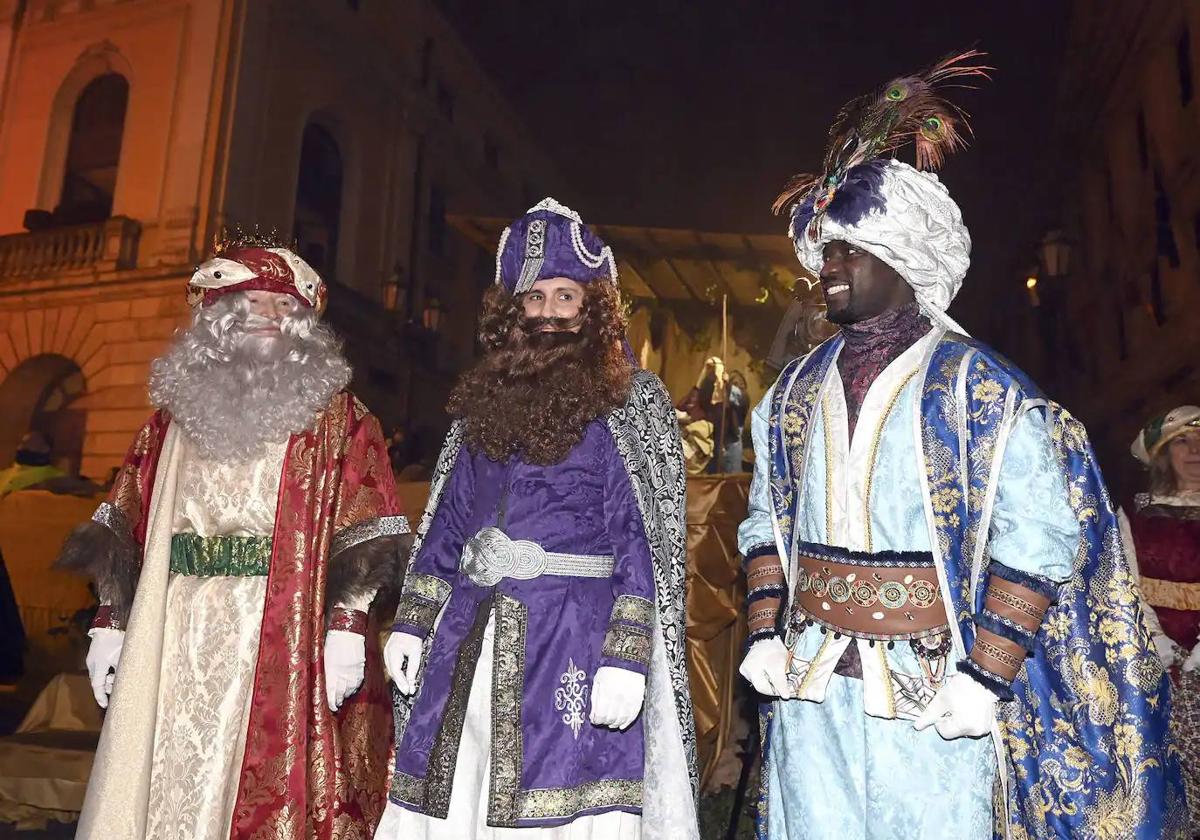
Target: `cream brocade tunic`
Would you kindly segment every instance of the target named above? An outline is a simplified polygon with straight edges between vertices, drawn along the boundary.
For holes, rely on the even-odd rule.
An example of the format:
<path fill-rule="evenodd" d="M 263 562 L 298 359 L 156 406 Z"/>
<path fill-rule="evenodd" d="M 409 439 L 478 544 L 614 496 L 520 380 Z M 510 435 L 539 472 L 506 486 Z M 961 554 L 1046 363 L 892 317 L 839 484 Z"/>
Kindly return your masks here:
<path fill-rule="evenodd" d="M 228 836 L 239 783 L 266 591 L 267 577 L 200 577 L 171 573 L 168 589 L 160 679 L 146 837 L 153 840 L 225 840 Z M 173 533 L 193 533 L 203 536 L 268 536 L 273 534 L 286 442 L 269 445 L 262 457 L 244 464 L 227 464 L 201 458 L 184 438 L 178 495 L 173 517 Z"/>

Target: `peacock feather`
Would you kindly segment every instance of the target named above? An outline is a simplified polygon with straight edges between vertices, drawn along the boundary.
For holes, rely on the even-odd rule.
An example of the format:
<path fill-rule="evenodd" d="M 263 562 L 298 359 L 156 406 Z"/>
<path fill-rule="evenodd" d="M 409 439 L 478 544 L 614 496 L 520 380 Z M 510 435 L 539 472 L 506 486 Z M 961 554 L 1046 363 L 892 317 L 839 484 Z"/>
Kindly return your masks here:
<path fill-rule="evenodd" d="M 912 75 L 896 78 L 877 90 L 852 100 L 842 108 L 831 127 L 822 174 L 801 174 L 791 178 L 773 204 L 773 211 L 778 214 L 809 197 L 813 199 L 813 213 L 822 213 L 855 167 L 885 156 L 891 156 L 911 142 L 915 148 L 915 164 L 918 169 L 935 170 L 941 166 L 946 156 L 964 147 L 970 131 L 966 113 L 943 97 L 942 91 L 947 88 L 975 88 L 971 82 L 977 78 L 987 79 L 994 68 L 971 62 L 986 55 L 976 49 L 949 56 L 927 69 Z"/>

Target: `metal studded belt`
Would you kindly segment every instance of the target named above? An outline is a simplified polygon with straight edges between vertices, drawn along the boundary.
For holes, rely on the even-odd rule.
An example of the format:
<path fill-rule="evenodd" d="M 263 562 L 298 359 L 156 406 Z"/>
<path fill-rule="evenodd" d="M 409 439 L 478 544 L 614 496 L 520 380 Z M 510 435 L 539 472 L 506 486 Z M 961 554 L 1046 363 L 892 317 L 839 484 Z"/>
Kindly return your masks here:
<path fill-rule="evenodd" d="M 460 570 L 479 586 L 493 586 L 503 578 L 530 579 L 545 575 L 596 578 L 612 577 L 615 561 L 612 555 L 584 555 L 548 552 L 536 543 L 525 540 L 512 540 L 498 527 L 486 527 L 465 543 Z"/>
<path fill-rule="evenodd" d="M 938 584 L 931 553 L 923 552 L 903 552 L 870 554 L 831 547 L 805 544 L 798 556 L 798 570 L 794 590 L 795 618 L 813 622 L 836 632 L 859 638 L 882 640 L 918 639 L 948 629 L 949 622 Z"/>

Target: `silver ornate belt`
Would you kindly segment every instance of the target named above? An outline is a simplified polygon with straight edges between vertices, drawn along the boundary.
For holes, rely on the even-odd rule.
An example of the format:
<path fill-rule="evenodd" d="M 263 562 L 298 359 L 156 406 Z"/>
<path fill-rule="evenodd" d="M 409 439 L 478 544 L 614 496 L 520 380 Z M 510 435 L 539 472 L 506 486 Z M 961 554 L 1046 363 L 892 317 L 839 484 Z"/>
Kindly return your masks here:
<path fill-rule="evenodd" d="M 493 586 L 505 577 L 525 580 L 547 575 L 595 578 L 606 578 L 612 575 L 615 561 L 612 556 L 567 554 L 546 551 L 536 543 L 525 540 L 513 540 L 497 527 L 486 527 L 465 543 L 460 570 L 479 586 Z"/>

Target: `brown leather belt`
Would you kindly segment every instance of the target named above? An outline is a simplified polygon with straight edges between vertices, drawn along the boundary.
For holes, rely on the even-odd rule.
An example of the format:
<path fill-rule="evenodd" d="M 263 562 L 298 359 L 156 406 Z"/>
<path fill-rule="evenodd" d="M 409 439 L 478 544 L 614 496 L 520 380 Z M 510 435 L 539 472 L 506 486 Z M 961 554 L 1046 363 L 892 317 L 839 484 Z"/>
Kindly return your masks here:
<path fill-rule="evenodd" d="M 932 556 L 929 552 L 885 552 L 873 554 L 814 544 L 800 544 L 797 577 L 793 591 L 794 620 L 810 622 L 850 637 L 888 641 L 921 638 L 948 630 L 949 620 L 941 595 Z"/>

